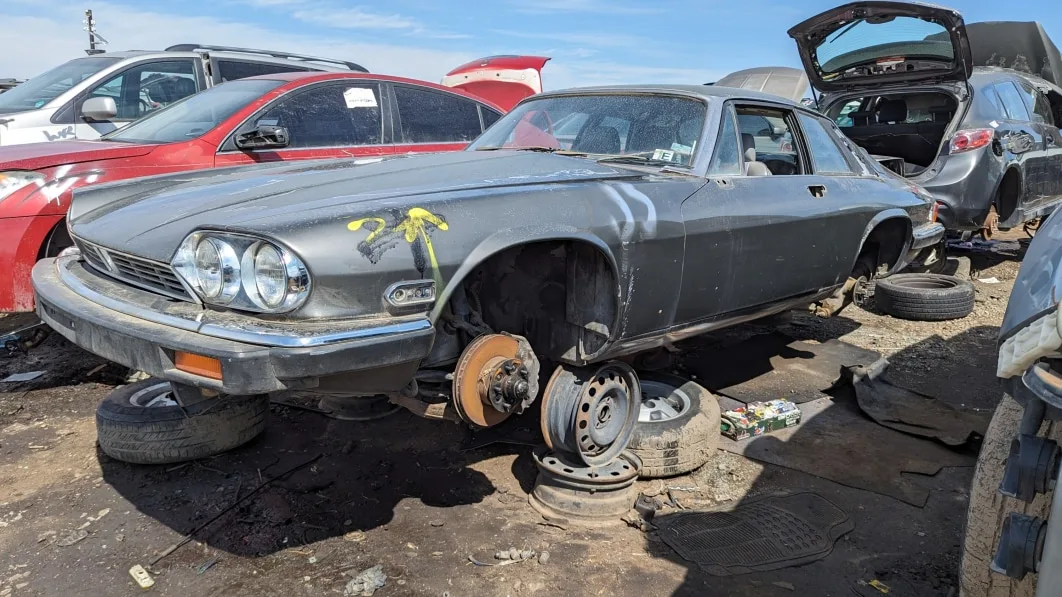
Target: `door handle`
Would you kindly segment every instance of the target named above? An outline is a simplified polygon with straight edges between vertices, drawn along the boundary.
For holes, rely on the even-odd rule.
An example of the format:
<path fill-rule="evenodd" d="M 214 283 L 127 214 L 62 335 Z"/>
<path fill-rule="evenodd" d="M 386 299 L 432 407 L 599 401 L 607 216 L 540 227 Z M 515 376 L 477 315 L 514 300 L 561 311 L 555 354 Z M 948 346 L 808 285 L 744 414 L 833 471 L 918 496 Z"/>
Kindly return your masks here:
<path fill-rule="evenodd" d="M 808 185 L 808 190 L 811 195 L 816 198 L 823 198 L 826 193 L 826 187 L 823 185 Z"/>

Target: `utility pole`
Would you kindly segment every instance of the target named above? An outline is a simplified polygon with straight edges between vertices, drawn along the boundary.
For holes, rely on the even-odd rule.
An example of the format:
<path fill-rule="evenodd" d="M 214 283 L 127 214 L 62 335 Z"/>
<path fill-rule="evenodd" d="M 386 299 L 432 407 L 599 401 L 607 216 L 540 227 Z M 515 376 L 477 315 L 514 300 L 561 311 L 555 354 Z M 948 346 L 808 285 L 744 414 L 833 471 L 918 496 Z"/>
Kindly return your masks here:
<path fill-rule="evenodd" d="M 101 44 L 108 44 L 107 40 L 97 33 L 95 29 L 95 19 L 94 21 L 92 9 L 85 10 L 85 20 L 82 22 L 86 25 L 84 29 L 88 32 L 89 42 L 89 49 L 85 50 L 87 55 L 94 55 L 106 52 L 101 48 L 97 48 L 97 43 Z"/>

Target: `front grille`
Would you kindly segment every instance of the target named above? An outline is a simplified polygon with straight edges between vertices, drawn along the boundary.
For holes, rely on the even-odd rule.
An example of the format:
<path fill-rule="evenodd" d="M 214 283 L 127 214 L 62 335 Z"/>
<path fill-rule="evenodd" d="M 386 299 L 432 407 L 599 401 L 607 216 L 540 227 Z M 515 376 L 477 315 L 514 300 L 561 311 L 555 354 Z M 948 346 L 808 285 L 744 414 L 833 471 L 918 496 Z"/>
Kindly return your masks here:
<path fill-rule="evenodd" d="M 141 288 L 185 301 L 195 302 L 171 267 L 167 264 L 122 253 L 77 239 L 74 241 L 80 249 L 87 262 L 96 269 L 105 274 Z"/>

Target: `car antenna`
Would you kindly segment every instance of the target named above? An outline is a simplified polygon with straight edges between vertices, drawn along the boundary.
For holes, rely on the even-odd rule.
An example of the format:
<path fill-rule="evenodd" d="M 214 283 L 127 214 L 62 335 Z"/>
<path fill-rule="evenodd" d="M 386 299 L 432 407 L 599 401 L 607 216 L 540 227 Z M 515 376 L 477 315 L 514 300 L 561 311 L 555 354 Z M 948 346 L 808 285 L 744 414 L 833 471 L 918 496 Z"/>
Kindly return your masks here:
<path fill-rule="evenodd" d="M 95 27 L 96 23 L 91 8 L 85 11 L 84 29 L 88 32 L 89 44 L 89 49 L 85 50 L 86 54 L 91 55 L 95 55 L 105 53 L 105 49 L 97 48 L 97 44 L 104 45 L 109 43 L 105 38 L 96 32 Z"/>

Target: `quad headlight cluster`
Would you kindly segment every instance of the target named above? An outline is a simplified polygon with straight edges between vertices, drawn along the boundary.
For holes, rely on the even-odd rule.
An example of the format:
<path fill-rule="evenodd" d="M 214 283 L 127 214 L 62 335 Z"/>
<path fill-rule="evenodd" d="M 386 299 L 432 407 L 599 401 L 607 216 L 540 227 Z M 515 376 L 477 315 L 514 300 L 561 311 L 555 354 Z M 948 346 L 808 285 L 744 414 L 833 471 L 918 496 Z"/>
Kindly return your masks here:
<path fill-rule="evenodd" d="M 290 311 L 300 306 L 309 294 L 311 284 L 308 269 L 292 252 L 270 241 L 244 235 L 209 231 L 200 231 L 191 234 L 182 242 L 170 264 L 183 280 L 205 303 L 243 310 L 268 313 L 280 313 Z"/>

